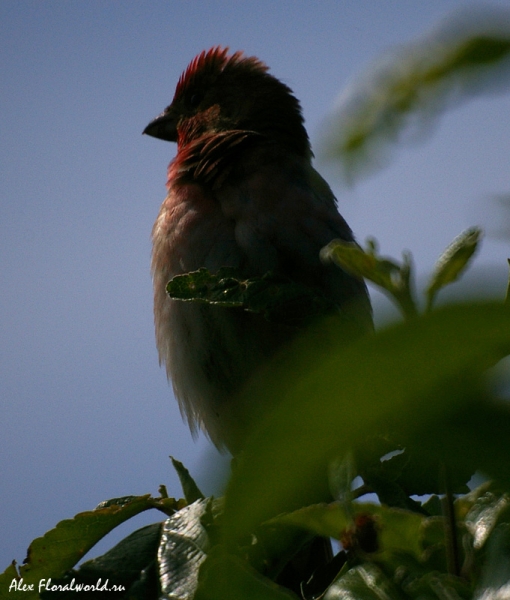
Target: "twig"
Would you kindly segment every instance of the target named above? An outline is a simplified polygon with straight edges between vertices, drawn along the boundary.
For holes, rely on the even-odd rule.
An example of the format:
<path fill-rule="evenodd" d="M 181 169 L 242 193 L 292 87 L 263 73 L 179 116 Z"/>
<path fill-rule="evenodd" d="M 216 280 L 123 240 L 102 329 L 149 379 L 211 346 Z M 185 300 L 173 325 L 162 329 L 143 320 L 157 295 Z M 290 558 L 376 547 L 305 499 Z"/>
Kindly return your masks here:
<path fill-rule="evenodd" d="M 444 462 L 441 466 L 440 476 L 441 476 L 443 487 L 445 493 L 441 500 L 443 514 L 445 521 L 445 539 L 447 566 L 448 573 L 455 576 L 460 576 L 460 569 L 459 552 L 456 521 L 454 510 L 454 498 L 451 489 L 448 470 Z"/>

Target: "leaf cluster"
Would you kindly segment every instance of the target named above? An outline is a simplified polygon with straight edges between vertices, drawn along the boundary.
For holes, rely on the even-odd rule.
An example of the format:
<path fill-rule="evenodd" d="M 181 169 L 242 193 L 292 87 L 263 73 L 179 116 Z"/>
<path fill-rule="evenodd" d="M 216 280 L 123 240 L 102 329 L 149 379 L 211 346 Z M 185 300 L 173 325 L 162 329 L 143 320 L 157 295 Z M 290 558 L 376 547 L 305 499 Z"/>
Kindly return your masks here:
<path fill-rule="evenodd" d="M 480 589 L 498 589 L 510 580 L 508 549 L 510 542 L 510 460 L 505 448 L 510 437 L 510 409 L 488 377 L 491 367 L 510 352 L 510 311 L 502 302 L 448 306 L 432 311 L 432 300 L 440 289 L 460 276 L 475 251 L 480 233 L 475 228 L 458 237 L 444 252 L 426 290 L 429 306 L 421 315 L 411 288 L 412 264 L 379 257 L 374 242 L 366 250 L 336 241 L 323 250 L 324 257 L 382 287 L 402 309 L 405 321 L 346 345 L 344 321 L 327 321 L 334 342 L 326 354 L 317 352 L 306 332 L 281 361 L 243 392 L 254 399 L 262 394 L 274 397 L 275 411 L 255 427 L 234 469 L 223 500 L 205 498 L 184 466 L 172 458 L 184 490 L 185 500 L 169 499 L 162 485 L 159 498 L 146 496 L 115 499 L 61 523 L 30 546 L 25 564 L 18 571 L 14 563 L 0 576 L 0 598 L 16 580 L 27 585 L 52 578 L 52 586 L 42 590 L 41 596 L 76 597 L 76 586 L 94 586 L 98 580 L 123 587 L 103 594 L 126 598 L 337 598 L 373 598 L 383 591 L 387 598 L 471 598 Z M 224 310 L 265 310 L 259 291 L 270 289 L 268 304 L 277 297 L 309 307 L 309 298 L 287 282 L 269 277 L 246 284 L 232 272 L 214 275 L 202 270 L 180 279 L 189 301 L 217 303 L 224 285 L 230 300 Z M 82 556 L 110 530 L 136 514 L 154 507 L 168 516 L 164 522 L 136 531 L 106 554 L 72 569 Z M 341 550 L 317 563 L 292 566 L 322 539 L 336 539 Z M 471 493 L 466 484 L 477 471 L 488 481 Z M 288 364 L 305 365 L 299 373 L 289 372 Z M 40 597 L 37 590 L 25 597 Z"/>

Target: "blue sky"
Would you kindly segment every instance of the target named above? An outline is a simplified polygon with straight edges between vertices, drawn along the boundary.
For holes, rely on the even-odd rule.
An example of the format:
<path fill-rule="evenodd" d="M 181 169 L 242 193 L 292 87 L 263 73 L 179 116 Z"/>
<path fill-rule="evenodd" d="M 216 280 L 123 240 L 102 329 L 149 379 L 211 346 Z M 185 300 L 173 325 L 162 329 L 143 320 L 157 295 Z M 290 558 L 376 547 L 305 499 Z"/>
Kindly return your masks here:
<path fill-rule="evenodd" d="M 182 420 L 158 360 L 153 339 L 151 282 L 149 272 L 151 226 L 165 193 L 166 168 L 176 149 L 172 145 L 140 135 L 146 124 L 170 102 L 177 79 L 190 60 L 203 49 L 219 44 L 257 56 L 271 66 L 271 72 L 290 86 L 301 101 L 314 148 L 319 151 L 326 117 L 342 89 L 386 51 L 424 34 L 454 10 L 466 5 L 465 0 L 431 0 L 421 3 L 404 0 L 359 0 L 308 2 L 298 0 L 122 2 L 93 1 L 58 2 L 0 2 L 0 64 L 2 88 L 0 99 L 0 324 L 1 482 L 2 486 L 0 572 L 14 558 L 22 562 L 29 542 L 63 519 L 92 508 L 104 499 L 131 494 L 157 493 L 158 485 L 165 482 L 171 495 L 181 495 L 167 455 L 171 454 L 185 463 L 208 494 L 214 491 L 215 452 L 203 437 L 194 442 Z M 341 210 L 361 242 L 371 234 L 378 239 L 383 253 L 399 257 L 402 249 L 411 249 L 420 275 L 428 273 L 441 250 L 462 230 L 477 223 L 488 234 L 476 263 L 478 275 L 495 274 L 498 294 L 505 293 L 508 241 L 497 236 L 508 226 L 508 215 L 495 197 L 509 195 L 510 94 L 492 94 L 461 103 L 440 117 L 427 140 L 397 148 L 388 167 L 346 190 L 330 165 L 317 165 L 336 190 Z M 102 550 L 138 526 L 161 518 L 156 513 L 140 517 L 104 542 Z M 378 314 L 384 312 L 386 303 L 374 294 Z M 508 7 L 507 0 L 491 5 Z"/>

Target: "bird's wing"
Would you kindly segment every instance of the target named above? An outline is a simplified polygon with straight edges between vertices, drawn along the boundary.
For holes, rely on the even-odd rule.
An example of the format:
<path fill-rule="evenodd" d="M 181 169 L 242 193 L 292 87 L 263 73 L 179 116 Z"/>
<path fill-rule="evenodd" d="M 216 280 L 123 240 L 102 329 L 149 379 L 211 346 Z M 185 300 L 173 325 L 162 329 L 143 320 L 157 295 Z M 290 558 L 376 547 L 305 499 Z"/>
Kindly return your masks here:
<path fill-rule="evenodd" d="M 283 274 L 296 281 L 317 289 L 341 307 L 356 304 L 365 328 L 371 328 L 372 319 L 367 290 L 363 281 L 354 277 L 332 264 L 324 264 L 320 257 L 320 250 L 332 240 L 339 238 L 346 241 L 354 241 L 351 230 L 336 208 L 336 200 L 328 185 L 310 165 L 301 159 L 271 151 L 269 157 L 257 156 L 257 151 L 238 171 L 245 176 L 236 177 L 236 172 L 231 173 L 228 184 L 216 193 L 226 217 L 234 223 L 235 239 L 253 270 L 259 274 L 271 271 Z"/>

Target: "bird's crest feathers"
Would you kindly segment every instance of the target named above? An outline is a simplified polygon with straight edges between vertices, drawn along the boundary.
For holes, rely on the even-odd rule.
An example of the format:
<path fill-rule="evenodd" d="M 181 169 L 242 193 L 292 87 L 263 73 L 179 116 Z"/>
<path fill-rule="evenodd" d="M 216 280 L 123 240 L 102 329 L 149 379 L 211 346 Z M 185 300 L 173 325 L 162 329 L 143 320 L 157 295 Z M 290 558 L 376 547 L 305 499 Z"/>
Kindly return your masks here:
<path fill-rule="evenodd" d="M 233 55 L 228 56 L 229 48 L 227 47 L 216 46 L 202 52 L 194 58 L 180 77 L 176 87 L 175 98 L 185 93 L 187 89 L 193 86 L 196 81 L 208 75 L 217 75 L 231 68 L 239 67 L 248 71 L 257 71 L 261 73 L 266 73 L 268 69 L 267 65 L 255 57 L 246 57 L 242 51 L 236 51 Z"/>

